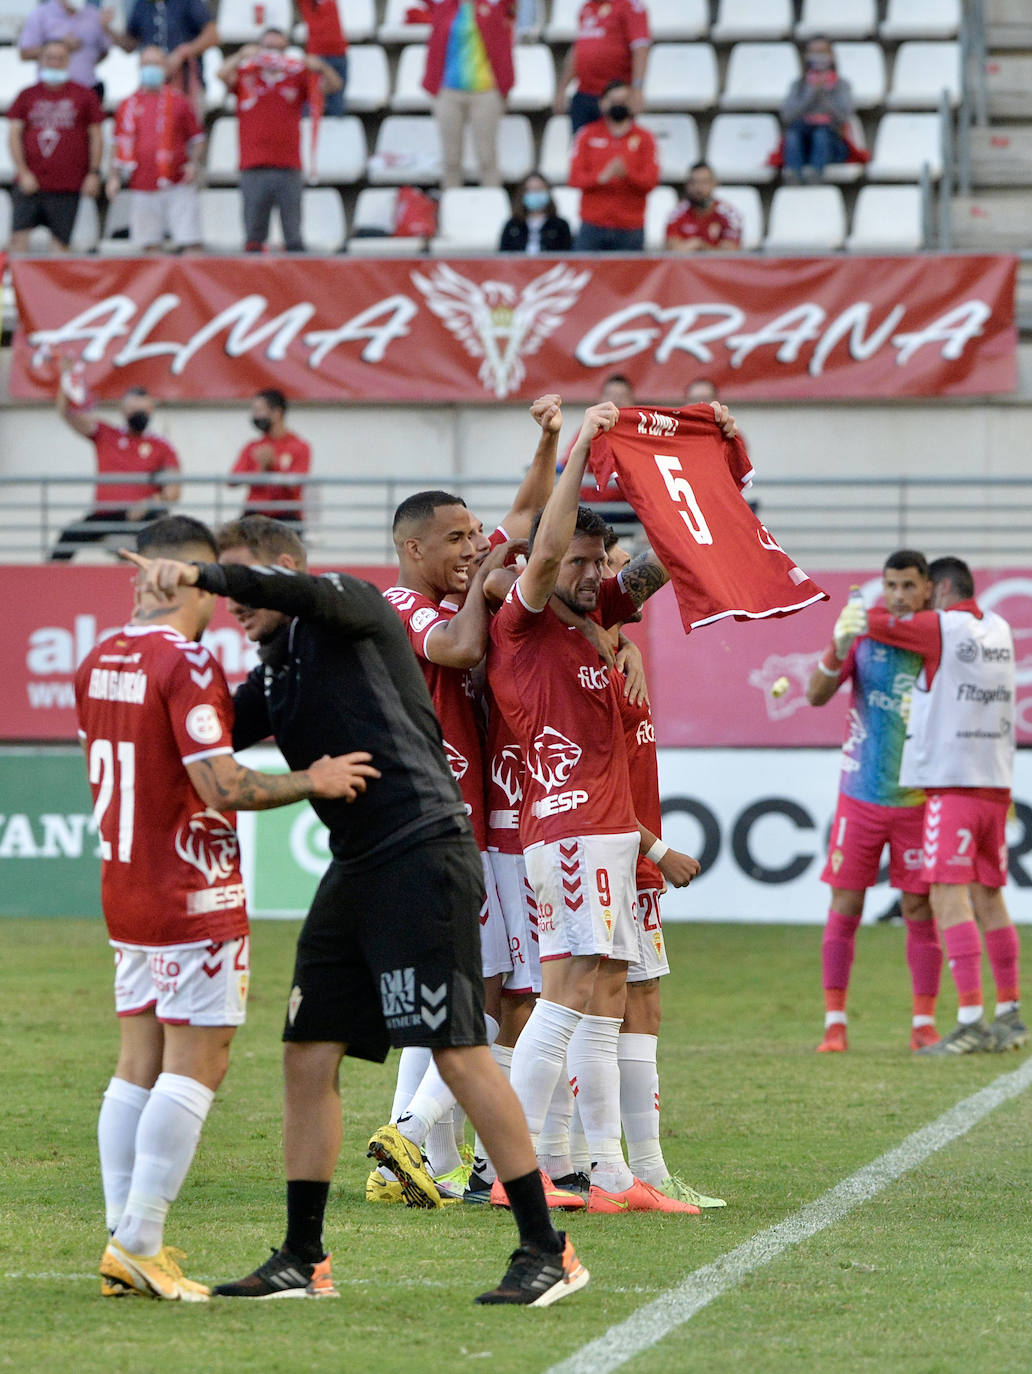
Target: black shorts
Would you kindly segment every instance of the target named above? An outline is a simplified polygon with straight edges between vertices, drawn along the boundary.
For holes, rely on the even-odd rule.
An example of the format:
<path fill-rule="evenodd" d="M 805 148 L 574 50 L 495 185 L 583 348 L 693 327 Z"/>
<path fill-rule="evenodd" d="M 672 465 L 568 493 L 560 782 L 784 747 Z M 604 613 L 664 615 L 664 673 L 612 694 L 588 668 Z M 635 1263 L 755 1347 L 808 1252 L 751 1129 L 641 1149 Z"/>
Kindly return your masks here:
<path fill-rule="evenodd" d="M 390 1046 L 448 1047 L 486 1044 L 479 921 L 483 898 L 483 867 L 474 839 L 467 833 L 455 833 L 421 842 L 380 863 L 356 871 L 332 861 L 319 886 L 299 939 L 283 1040 L 300 1042 L 329 1041 L 345 1043 L 349 1055 L 382 1063 Z"/>
<path fill-rule="evenodd" d="M 30 230 L 38 226 L 47 227 L 57 240 L 66 245 L 70 242 L 77 212 L 80 195 L 77 191 L 59 192 L 39 191 L 27 196 L 16 184 L 12 186 L 12 232 Z"/>

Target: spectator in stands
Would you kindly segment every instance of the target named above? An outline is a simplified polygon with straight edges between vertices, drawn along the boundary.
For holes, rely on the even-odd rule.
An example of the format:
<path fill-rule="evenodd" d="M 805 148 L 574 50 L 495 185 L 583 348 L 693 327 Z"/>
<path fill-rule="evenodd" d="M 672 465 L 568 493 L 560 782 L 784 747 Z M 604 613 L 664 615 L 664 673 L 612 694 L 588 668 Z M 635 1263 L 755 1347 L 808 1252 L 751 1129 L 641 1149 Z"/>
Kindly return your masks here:
<path fill-rule="evenodd" d="M 469 123 L 482 186 L 501 185 L 497 156 L 497 137 L 507 95 L 514 82 L 513 48 L 515 4 L 512 0 L 427 0 L 422 16 L 432 24 L 423 85 L 434 99 L 434 111 L 439 127 L 442 150 L 442 188 L 461 186 L 463 130 Z"/>
<path fill-rule="evenodd" d="M 568 222 L 558 215 L 549 182 L 538 172 L 531 172 L 516 192 L 513 215 L 502 228 L 498 251 L 532 254 L 562 252 L 572 248 L 572 235 Z"/>
<path fill-rule="evenodd" d="M 44 0 L 27 17 L 18 39 L 19 54 L 22 59 L 28 61 L 41 59 L 43 44 L 52 39 L 62 39 L 69 53 L 68 70 L 69 79 L 97 91 L 102 98 L 103 89 L 97 78 L 96 66 L 115 42 L 120 46 L 127 46 L 128 40 L 111 32 L 111 25 L 115 12 L 113 8 L 100 9 L 97 5 L 77 3 L 72 0 Z"/>
<path fill-rule="evenodd" d="M 203 86 L 201 56 L 207 49 L 217 46 L 219 39 L 216 23 L 203 0 L 134 0 L 127 20 L 126 33 L 128 50 L 153 45 L 160 47 L 168 56 L 168 78 L 198 104 Z"/>
<path fill-rule="evenodd" d="M 831 44 L 825 37 L 810 38 L 805 47 L 805 72 L 790 87 L 780 112 L 784 130 L 780 157 L 786 182 L 797 183 L 802 179 L 820 181 L 828 164 L 850 160 L 851 151 L 847 140 L 848 126 L 855 113 L 850 82 L 838 76 Z"/>
<path fill-rule="evenodd" d="M 684 197 L 676 207 L 668 223 L 666 233 L 666 250 L 677 253 L 694 253 L 737 249 L 741 246 L 742 228 L 740 216 L 735 208 L 715 197 L 717 183 L 709 164 L 699 161 L 691 169 L 685 187 Z"/>
<path fill-rule="evenodd" d="M 12 189 L 12 253 L 27 251 L 32 228 L 43 225 L 50 231 L 55 248 L 66 252 L 71 238 L 81 193 L 95 199 L 100 191 L 103 111 L 95 91 L 68 79 L 69 52 L 63 40 L 49 40 L 41 46 L 40 81 L 18 93 L 9 110 L 9 148 L 15 173 Z"/>
<path fill-rule="evenodd" d="M 554 113 L 567 113 L 566 96 L 571 82 L 576 78 L 577 86 L 568 107 L 573 133 L 601 117 L 600 100 L 602 94 L 611 83 L 618 82 L 629 87 L 628 103 L 633 114 L 642 112 L 643 87 L 650 43 L 647 12 L 641 0 L 587 0 L 580 9 L 577 34 L 559 75 Z"/>
<path fill-rule="evenodd" d="M 644 246 L 644 222 L 647 193 L 659 183 L 659 172 L 655 140 L 649 131 L 635 122 L 630 105 L 631 89 L 623 82 L 612 82 L 601 95 L 602 118 L 583 127 L 576 136 L 571 163 L 570 184 L 581 189 L 581 225 L 575 240 L 576 251 L 641 251 Z"/>
<path fill-rule="evenodd" d="M 219 69 L 219 77 L 237 98 L 241 179 L 246 252 L 262 251 L 267 241 L 272 208 L 277 208 L 287 251 L 302 252 L 301 209 L 303 183 L 301 153 L 301 122 L 303 107 L 317 86 L 326 96 L 342 89 L 341 77 L 318 56 L 295 57 L 287 53 L 288 38 L 279 28 L 266 28 L 259 45 L 245 45 Z"/>
<path fill-rule="evenodd" d="M 308 55 L 317 57 L 337 74 L 341 82 L 341 88 L 325 95 L 323 112 L 326 116 L 337 117 L 345 115 L 345 96 L 348 68 L 347 50 L 348 46 L 336 0 L 297 0 L 298 11 L 307 28 L 305 50 Z"/>
<path fill-rule="evenodd" d="M 121 103 L 116 114 L 113 164 L 107 183 L 107 198 L 112 201 L 123 187 L 128 188 L 130 199 L 129 238 L 133 245 L 147 251 L 161 251 L 167 237 L 175 251 L 201 248 L 202 236 L 198 189 L 206 140 L 191 100 L 168 83 L 167 55 L 154 44 L 141 50 L 140 89 Z"/>
<path fill-rule="evenodd" d="M 250 482 L 242 514 L 266 516 L 290 524 L 299 530 L 303 519 L 303 485 L 287 479 L 307 476 L 310 470 L 311 452 L 309 444 L 284 426 L 288 403 L 284 393 L 277 389 L 270 388 L 258 392 L 252 400 L 251 421 L 261 437 L 245 445 L 237 458 L 228 481 L 231 486 L 242 485 L 245 478 Z"/>
<path fill-rule="evenodd" d="M 80 520 L 64 529 L 50 557 L 52 561 L 69 561 L 78 546 L 103 540 L 113 529 L 130 537 L 140 526 L 167 513 L 167 505 L 179 500 L 180 485 L 171 478 L 180 470 L 176 452 L 166 440 L 146 434 L 156 403 L 143 387 L 131 387 L 120 404 L 126 427 L 118 429 L 96 418 L 84 393 L 77 395 L 71 361 L 64 358 L 57 396 L 57 412 L 75 432 L 93 441 L 98 477 L 122 475 L 125 481 L 97 484 L 93 509 Z"/>
<path fill-rule="evenodd" d="M 688 384 L 685 392 L 684 405 L 711 403 L 720 400 L 716 384 L 710 378 L 702 376 L 694 379 Z"/>

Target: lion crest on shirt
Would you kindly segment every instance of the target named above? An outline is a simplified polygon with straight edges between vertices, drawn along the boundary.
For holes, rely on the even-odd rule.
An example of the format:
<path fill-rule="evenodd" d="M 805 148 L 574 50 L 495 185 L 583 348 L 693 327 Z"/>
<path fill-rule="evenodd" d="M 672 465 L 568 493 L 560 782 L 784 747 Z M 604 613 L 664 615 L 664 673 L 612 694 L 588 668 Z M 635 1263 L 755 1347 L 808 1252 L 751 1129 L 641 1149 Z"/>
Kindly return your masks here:
<path fill-rule="evenodd" d="M 577 271 L 564 265 L 556 265 L 521 288 L 500 280 L 475 281 L 441 262 L 429 276 L 413 270 L 411 279 L 424 296 L 430 309 L 461 342 L 469 355 L 482 360 L 477 377 L 483 387 L 501 400 L 518 390 L 526 374 L 523 358 L 537 352 L 543 342 L 557 329 L 592 276 L 590 271 Z"/>
<path fill-rule="evenodd" d="M 491 780 L 504 794 L 510 808 L 522 799 L 521 768 L 521 754 L 517 745 L 506 745 L 492 758 L 491 771 Z"/>
<path fill-rule="evenodd" d="M 447 760 L 453 776 L 457 782 L 461 781 L 469 769 L 469 762 L 464 755 L 446 740 L 442 741 Z"/>
<path fill-rule="evenodd" d="M 534 740 L 526 753 L 526 767 L 533 777 L 547 792 L 565 784 L 582 756 L 582 748 L 552 727 L 546 727 Z"/>
<path fill-rule="evenodd" d="M 228 820 L 213 808 L 206 808 L 203 812 L 195 813 L 177 833 L 175 839 L 175 849 L 179 857 L 197 869 L 205 878 L 209 886 L 230 878 L 236 870 L 239 858 L 239 847 L 236 832 Z"/>

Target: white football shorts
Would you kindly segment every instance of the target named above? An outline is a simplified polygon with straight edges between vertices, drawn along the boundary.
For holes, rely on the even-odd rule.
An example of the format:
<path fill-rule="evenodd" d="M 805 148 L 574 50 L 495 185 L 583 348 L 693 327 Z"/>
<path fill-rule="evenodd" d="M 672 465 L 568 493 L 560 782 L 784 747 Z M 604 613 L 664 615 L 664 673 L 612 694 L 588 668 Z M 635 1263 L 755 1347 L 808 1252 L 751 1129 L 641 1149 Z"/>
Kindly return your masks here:
<path fill-rule="evenodd" d="M 636 921 L 638 945 L 638 955 L 628 966 L 627 983 L 648 981 L 666 975 L 670 971 L 666 953 L 660 913 L 660 890 L 654 888 L 638 889 L 637 896 Z"/>
<path fill-rule="evenodd" d="M 512 962 L 504 918 L 496 887 L 490 856 L 481 850 L 481 856 L 485 890 L 485 896 L 480 915 L 480 929 L 483 977 L 488 978 L 499 974 L 506 975 L 512 971 Z"/>
<path fill-rule="evenodd" d="M 250 972 L 250 947 L 248 935 L 224 942 L 184 947 L 141 947 L 112 942 L 115 953 L 115 1003 L 117 1016 L 130 1016 L 154 1008 L 158 1020 L 173 1025 L 210 1026 L 236 1026 L 244 1023 Z"/>
<path fill-rule="evenodd" d="M 635 917 L 637 890 L 635 868 L 640 843 L 637 831 L 560 840 L 534 846 L 525 851 L 527 874 L 533 886 L 538 906 L 538 931 L 541 962 L 573 955 L 600 955 L 630 962 L 639 955 Z"/>
<path fill-rule="evenodd" d="M 541 978 L 537 924 L 537 903 L 533 887 L 528 879 L 523 855 L 491 851 L 489 856 L 507 934 L 512 966 L 512 970 L 504 984 L 504 992 L 515 994 L 541 993 Z"/>

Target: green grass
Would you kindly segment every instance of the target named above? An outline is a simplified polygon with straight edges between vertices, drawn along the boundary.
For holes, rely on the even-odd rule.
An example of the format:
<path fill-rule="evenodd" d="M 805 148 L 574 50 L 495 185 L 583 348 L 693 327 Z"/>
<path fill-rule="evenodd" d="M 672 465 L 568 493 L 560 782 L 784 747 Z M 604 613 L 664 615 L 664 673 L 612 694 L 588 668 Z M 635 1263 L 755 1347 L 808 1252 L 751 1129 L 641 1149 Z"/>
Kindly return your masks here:
<path fill-rule="evenodd" d="M 347 1063 L 344 1070 L 345 1137 L 327 1221 L 340 1302 L 187 1305 L 101 1300 L 95 1272 L 105 1237 L 95 1146 L 96 1111 L 115 1060 L 117 1029 L 111 1006 L 110 952 L 97 922 L 4 920 L 0 927 L 3 1110 L 0 1125 L 0 1368 L 97 1372 L 374 1370 L 386 1374 L 485 1368 L 497 1374 L 542 1372 L 697 1268 L 789 1214 L 1022 1060 L 1019 1056 L 976 1056 L 956 1062 L 917 1060 L 908 1053 L 909 992 L 899 928 L 860 928 L 847 1056 L 815 1056 L 820 1031 L 819 928 L 706 925 L 668 928 L 673 975 L 665 981 L 661 1057 L 665 1157 L 698 1187 L 728 1197 L 728 1209 L 699 1218 L 573 1217 L 570 1227 L 593 1276 L 587 1291 L 547 1312 L 482 1310 L 469 1300 L 499 1277 L 514 1239 L 509 1217 L 488 1208 L 452 1208 L 433 1214 L 364 1204 L 365 1140 L 390 1110 L 394 1068 Z M 932 1374 L 1025 1370 L 1032 1308 L 1027 1277 L 1032 1256 L 1032 1093 L 1001 1107 L 965 1136 L 835 1225 L 759 1270 L 625 1368 L 638 1372 L 859 1370 Z M 215 1281 L 245 1273 L 282 1237 L 279 1033 L 296 925 L 257 923 L 250 1020 L 235 1042 L 232 1066 L 208 1121 L 194 1167 L 172 1212 L 166 1238 L 188 1252 L 188 1274 Z M 946 975 L 940 1027 L 952 1020 L 954 1000 Z"/>

